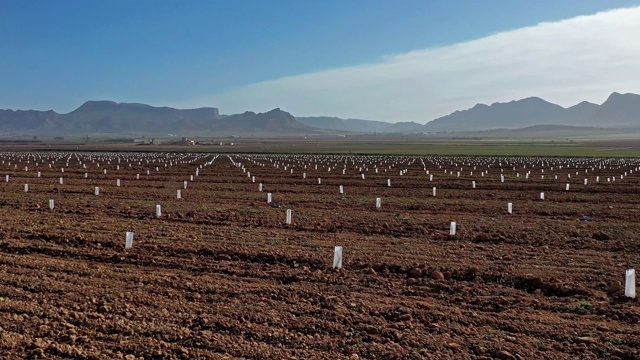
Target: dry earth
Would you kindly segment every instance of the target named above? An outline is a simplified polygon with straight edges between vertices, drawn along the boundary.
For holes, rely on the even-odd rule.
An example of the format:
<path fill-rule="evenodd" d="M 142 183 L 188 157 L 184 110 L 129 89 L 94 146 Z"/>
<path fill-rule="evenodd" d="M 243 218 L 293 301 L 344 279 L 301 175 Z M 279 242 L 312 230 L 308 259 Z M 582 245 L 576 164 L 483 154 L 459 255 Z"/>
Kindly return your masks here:
<path fill-rule="evenodd" d="M 180 153 L 80 153 L 15 152 L 2 154 L 0 190 L 0 356 L 5 359 L 438 359 L 636 359 L 640 358 L 640 308 L 637 301 L 624 297 L 624 270 L 640 261 L 638 246 L 640 175 L 638 161 L 614 159 L 390 157 L 223 155 Z M 334 245 L 344 246 L 343 269 L 332 270 Z M 135 231 L 134 247 L 125 251 L 125 231 Z M 449 236 L 449 221 L 457 221 L 457 235 Z M 285 209 L 292 209 L 292 225 L 285 224 Z M 155 217 L 155 204 L 162 205 L 162 216 Z M 507 202 L 513 202 L 513 214 L 507 214 Z M 382 207 L 375 209 L 375 198 L 380 196 Z M 55 199 L 55 209 L 49 209 L 48 199 Z M 273 203 L 267 204 L 267 192 L 272 192 Z M 176 199 L 176 190 L 182 189 L 182 199 Z"/>

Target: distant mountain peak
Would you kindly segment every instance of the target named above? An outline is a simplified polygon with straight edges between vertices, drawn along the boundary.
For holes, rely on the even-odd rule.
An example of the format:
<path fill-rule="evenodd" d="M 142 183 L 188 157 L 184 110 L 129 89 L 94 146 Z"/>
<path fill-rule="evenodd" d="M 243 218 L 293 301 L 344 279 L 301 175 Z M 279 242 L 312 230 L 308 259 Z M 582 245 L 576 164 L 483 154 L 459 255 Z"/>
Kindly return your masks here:
<path fill-rule="evenodd" d="M 82 104 L 86 106 L 95 105 L 118 105 L 118 103 L 114 101 L 108 100 L 89 100 Z"/>
<path fill-rule="evenodd" d="M 606 107 L 627 107 L 632 106 L 632 104 L 640 102 L 640 95 L 630 93 L 620 94 L 622 93 L 613 92 L 601 106 Z"/>
<path fill-rule="evenodd" d="M 640 95 L 631 93 L 624 93 L 624 94 L 616 92 L 613 92 L 607 99 L 605 102 L 613 99 L 633 98 L 640 98 Z"/>
<path fill-rule="evenodd" d="M 572 110 L 581 109 L 590 109 L 597 108 L 598 106 L 598 105 L 587 101 L 583 101 L 579 103 L 568 108 L 569 109 L 574 109 Z"/>
<path fill-rule="evenodd" d="M 107 108 L 112 108 L 118 105 L 119 104 L 113 101 L 103 100 L 89 100 L 84 103 L 73 112 L 88 111 L 92 111 L 101 110 Z"/>
<path fill-rule="evenodd" d="M 531 96 L 532 97 L 528 97 L 521 100 L 519 101 L 526 102 L 540 102 L 549 103 L 549 102 L 539 97 Z"/>

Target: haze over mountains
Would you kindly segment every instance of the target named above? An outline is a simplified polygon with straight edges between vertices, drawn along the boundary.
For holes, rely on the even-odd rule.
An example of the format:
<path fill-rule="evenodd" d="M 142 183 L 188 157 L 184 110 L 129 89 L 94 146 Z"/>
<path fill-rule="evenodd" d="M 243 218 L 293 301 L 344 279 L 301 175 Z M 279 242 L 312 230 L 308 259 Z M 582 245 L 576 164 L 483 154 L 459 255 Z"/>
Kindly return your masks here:
<path fill-rule="evenodd" d="M 495 103 L 490 105 L 478 104 L 469 109 L 455 112 L 431 121 L 424 125 L 413 122 L 392 123 L 357 119 L 341 119 L 334 117 L 295 117 L 283 110 L 275 109 L 265 113 L 248 112 L 232 115 L 221 115 L 217 108 L 210 107 L 184 110 L 131 103 L 117 103 L 110 101 L 89 101 L 68 114 L 60 114 L 53 111 L 19 110 L 0 110 L 0 132 L 7 133 L 24 132 L 38 134 L 155 133 L 217 135 L 281 135 L 341 133 L 412 133 L 478 131 L 497 129 L 515 129 L 541 125 L 556 125 L 588 127 L 627 128 L 640 128 L 640 95 L 612 93 L 602 105 L 585 102 L 566 108 L 535 97 L 503 103 Z"/>
<path fill-rule="evenodd" d="M 560 125 L 576 127 L 640 128 L 640 95 L 632 94 L 621 94 L 613 92 L 602 105 L 593 104 L 585 101 L 573 106 L 565 108 L 536 97 L 531 97 L 506 103 L 495 103 L 490 105 L 478 104 L 469 109 L 455 112 L 431 121 L 424 125 L 413 122 L 402 122 L 389 125 L 380 130 L 368 130 L 373 131 L 396 133 L 449 132 L 474 131 L 483 131 L 495 129 L 516 129 L 530 127 L 538 125 Z M 355 123 L 351 120 L 343 120 L 345 127 Z M 336 118 L 331 122 L 326 122 L 328 128 L 337 122 Z M 366 127 L 350 131 L 365 132 Z M 316 122 L 311 126 L 322 127 L 322 123 Z M 379 122 L 374 122 L 371 128 L 377 128 Z M 304 122 L 306 118 L 297 118 Z M 360 125 L 367 125 L 358 120 Z"/>
<path fill-rule="evenodd" d="M 512 129 L 538 125 L 559 125 L 605 127 L 640 127 L 640 95 L 612 93 L 602 105 L 585 102 L 566 108 L 551 103 L 536 97 L 532 97 L 506 103 L 495 103 L 490 106 L 479 104 L 468 110 L 458 111 L 446 116 L 433 120 L 425 125 L 426 131 L 457 131 L 464 130 L 471 131 L 504 128 Z"/>
<path fill-rule="evenodd" d="M 0 110 L 0 132 L 28 132 L 36 134 L 95 134 L 168 133 L 185 135 L 197 134 L 210 135 L 215 134 L 242 135 L 251 134 L 260 135 L 279 134 L 284 135 L 323 132 L 323 130 L 312 128 L 299 122 L 290 114 L 279 109 L 275 109 L 265 113 L 258 114 L 251 112 L 226 116 L 220 115 L 217 108 L 203 108 L 182 110 L 166 107 L 155 107 L 148 105 L 132 103 L 117 103 L 110 101 L 88 101 L 77 109 L 67 114 L 59 114 L 53 111 L 38 111 L 30 110 L 24 111 Z"/>

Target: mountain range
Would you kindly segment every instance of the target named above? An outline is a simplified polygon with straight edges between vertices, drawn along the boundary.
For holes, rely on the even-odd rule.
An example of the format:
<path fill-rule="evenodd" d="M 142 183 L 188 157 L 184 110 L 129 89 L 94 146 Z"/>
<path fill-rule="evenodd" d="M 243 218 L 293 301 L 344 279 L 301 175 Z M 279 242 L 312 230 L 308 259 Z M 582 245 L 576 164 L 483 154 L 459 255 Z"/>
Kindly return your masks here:
<path fill-rule="evenodd" d="M 149 105 L 132 103 L 118 103 L 110 101 L 89 101 L 68 114 L 59 114 L 53 111 L 14 110 L 0 110 L 0 131 L 5 133 L 26 132 L 37 134 L 102 134 L 160 133 L 216 135 L 241 135 L 252 134 L 259 135 L 278 134 L 287 135 L 307 133 L 321 133 L 327 131 L 310 127 L 299 122 L 290 114 L 279 109 L 259 114 L 248 112 L 232 115 L 220 115 L 218 108 L 203 108 L 182 110 L 166 107 L 154 107 Z"/>
<path fill-rule="evenodd" d="M 423 130 L 431 132 L 452 131 L 474 131 L 501 128 L 511 129 L 539 125 L 559 125 L 578 126 L 640 128 L 640 95 L 632 94 L 621 94 L 613 92 L 603 104 L 599 105 L 584 101 L 571 107 L 565 108 L 536 97 L 532 97 L 506 103 L 495 103 L 491 105 L 476 104 L 473 108 L 462 111 L 456 111 L 449 115 L 434 120 L 424 125 Z"/>
<path fill-rule="evenodd" d="M 60 114 L 53 111 L 19 110 L 0 110 L 0 132 L 5 133 L 27 132 L 36 134 L 155 133 L 164 133 L 212 135 L 284 135 L 352 133 L 416 133 L 439 132 L 480 131 L 495 129 L 515 129 L 541 125 L 585 126 L 615 128 L 640 128 L 640 95 L 612 93 L 602 105 L 585 102 L 565 108 L 536 97 L 531 97 L 506 103 L 478 104 L 469 109 L 455 112 L 431 121 L 424 125 L 413 122 L 401 122 L 395 123 L 356 119 L 342 119 L 334 117 L 295 117 L 283 110 L 276 109 L 263 113 L 246 112 L 241 114 L 221 115 L 217 108 L 209 107 L 185 110 L 131 103 L 118 103 L 110 101 L 88 101 L 70 113 Z"/>
<path fill-rule="evenodd" d="M 528 128 L 538 125 L 559 125 L 571 127 L 624 128 L 640 128 L 640 95 L 628 93 L 622 94 L 613 92 L 603 104 L 599 105 L 584 101 L 576 105 L 566 108 L 546 101 L 536 96 L 504 103 L 494 103 L 490 105 L 478 104 L 467 110 L 457 111 L 429 122 L 423 125 L 415 122 L 400 122 L 383 126 L 378 122 L 368 122 L 364 120 L 344 120 L 332 117 L 330 121 L 315 121 L 311 126 L 328 129 L 347 129 L 356 132 L 411 133 L 482 131 L 497 129 L 515 129 Z"/>

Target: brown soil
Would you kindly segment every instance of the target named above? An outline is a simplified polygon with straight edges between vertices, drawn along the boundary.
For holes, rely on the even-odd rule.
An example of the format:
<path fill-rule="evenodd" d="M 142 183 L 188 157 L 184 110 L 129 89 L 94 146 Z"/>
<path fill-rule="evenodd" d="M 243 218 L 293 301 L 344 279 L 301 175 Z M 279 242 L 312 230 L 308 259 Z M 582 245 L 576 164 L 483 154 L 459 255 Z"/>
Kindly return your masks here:
<path fill-rule="evenodd" d="M 0 153 L 0 288 L 0 358 L 143 359 L 564 359 L 583 358 L 640 359 L 640 308 L 637 301 L 623 297 L 624 269 L 639 262 L 637 197 L 640 192 L 638 161 L 595 159 L 345 157 L 335 156 L 218 156 L 202 154 L 58 153 Z M 332 270 L 333 247 L 343 245 L 343 270 Z M 135 231 L 134 248 L 125 251 L 125 231 Z M 285 225 L 285 209 L 293 210 L 293 224 Z M 457 221 L 457 235 L 449 236 L 449 221 Z M 155 204 L 162 204 L 163 216 L 155 218 Z M 383 198 L 381 209 L 375 209 L 375 197 Z M 507 214 L 507 202 L 513 202 L 513 214 Z M 267 192 L 273 193 L 273 203 L 266 204 Z M 47 200 L 55 198 L 55 209 L 49 209 Z M 257 177 L 255 184 L 242 169 Z M 430 183 L 425 167 L 435 178 Z M 181 187 L 194 174 L 186 190 Z M 179 188 L 184 199 L 175 199 Z"/>

